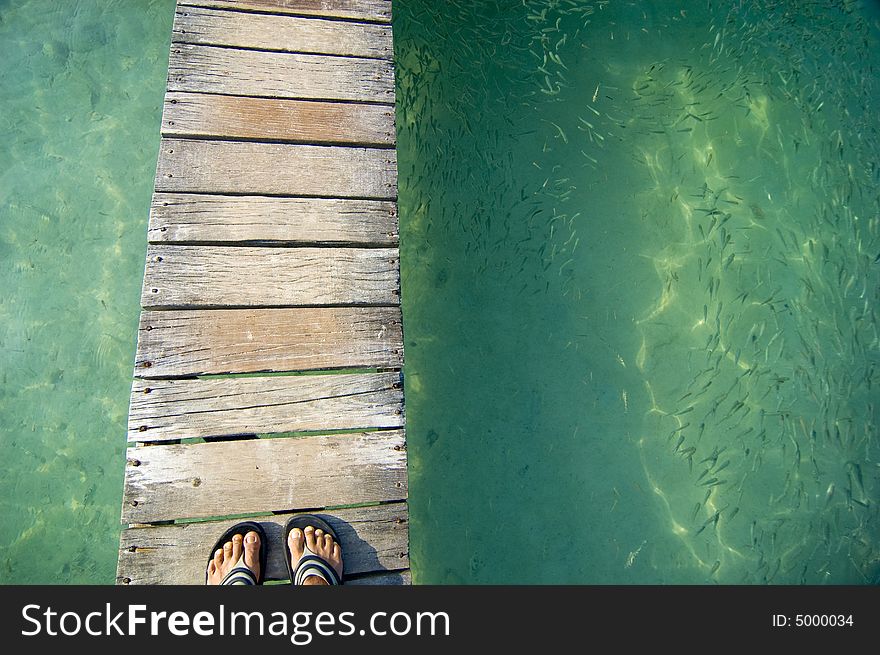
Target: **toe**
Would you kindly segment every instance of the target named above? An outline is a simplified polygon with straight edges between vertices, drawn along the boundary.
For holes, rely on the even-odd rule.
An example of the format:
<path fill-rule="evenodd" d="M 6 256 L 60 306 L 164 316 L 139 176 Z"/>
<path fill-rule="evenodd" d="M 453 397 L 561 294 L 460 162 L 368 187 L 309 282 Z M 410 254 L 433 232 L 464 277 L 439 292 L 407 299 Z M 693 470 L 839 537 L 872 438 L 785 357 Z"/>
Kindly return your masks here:
<path fill-rule="evenodd" d="M 260 548 L 260 538 L 258 533 L 254 531 L 250 531 L 245 536 L 243 541 L 244 559 L 245 565 L 253 571 L 259 580 L 260 556 L 259 558 Z"/>
<path fill-rule="evenodd" d="M 223 564 L 224 560 L 224 550 L 221 548 L 219 548 L 215 551 L 213 561 L 217 569 Z"/>
<path fill-rule="evenodd" d="M 316 542 L 316 529 L 312 526 L 306 526 L 304 530 L 305 541 L 306 545 L 310 550 L 314 552 L 317 547 Z"/>
<path fill-rule="evenodd" d="M 243 537 L 240 533 L 232 536 L 232 548 L 231 559 L 234 563 L 238 561 L 241 557 L 243 548 Z"/>
<path fill-rule="evenodd" d="M 328 554 L 332 553 L 332 549 L 334 542 L 333 538 L 330 534 L 325 534 L 323 541 L 323 548 L 324 552 Z"/>
<path fill-rule="evenodd" d="M 288 538 L 288 547 L 290 551 L 292 562 L 295 563 L 301 558 L 304 552 L 304 536 L 303 531 L 299 528 L 293 528 L 290 532 Z"/>
<path fill-rule="evenodd" d="M 232 541 L 228 541 L 223 544 L 223 555 L 224 561 L 232 560 L 233 546 Z"/>
<path fill-rule="evenodd" d="M 343 569 L 342 550 L 338 543 L 334 543 L 331 550 L 331 554 L 329 560 L 336 572 L 341 578 Z"/>

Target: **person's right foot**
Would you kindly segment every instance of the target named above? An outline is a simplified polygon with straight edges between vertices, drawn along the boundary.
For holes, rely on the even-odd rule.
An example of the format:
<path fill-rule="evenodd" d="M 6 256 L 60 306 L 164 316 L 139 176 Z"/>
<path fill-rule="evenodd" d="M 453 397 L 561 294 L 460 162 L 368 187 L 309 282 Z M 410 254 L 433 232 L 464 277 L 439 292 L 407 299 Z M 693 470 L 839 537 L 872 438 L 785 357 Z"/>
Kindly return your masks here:
<path fill-rule="evenodd" d="M 234 568 L 241 558 L 242 550 L 244 554 L 244 565 L 252 571 L 255 579 L 260 580 L 260 538 L 258 533 L 250 530 L 246 535 L 236 534 L 228 541 L 215 551 L 213 558 L 208 564 L 207 577 L 207 585 L 219 585 L 228 573 Z"/>
<path fill-rule="evenodd" d="M 343 566 L 341 545 L 337 544 L 331 535 L 326 533 L 320 528 L 316 529 L 312 526 L 306 526 L 303 531 L 299 528 L 293 528 L 290 532 L 288 538 L 288 548 L 290 552 L 292 570 L 296 570 L 299 561 L 305 553 L 304 544 L 314 553 L 324 559 L 335 571 L 341 580 Z M 328 585 L 327 581 L 316 575 L 310 575 L 303 580 L 303 585 Z"/>

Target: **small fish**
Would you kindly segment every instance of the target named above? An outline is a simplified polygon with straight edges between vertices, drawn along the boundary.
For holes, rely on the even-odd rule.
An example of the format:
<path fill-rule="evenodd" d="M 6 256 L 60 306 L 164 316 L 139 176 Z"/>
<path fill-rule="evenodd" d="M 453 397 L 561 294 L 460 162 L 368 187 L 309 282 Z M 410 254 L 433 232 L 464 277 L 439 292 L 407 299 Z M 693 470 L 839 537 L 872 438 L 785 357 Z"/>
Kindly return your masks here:
<path fill-rule="evenodd" d="M 827 508 L 834 494 L 835 490 L 835 483 L 833 482 L 829 484 L 826 490 L 825 499 L 825 507 Z"/>

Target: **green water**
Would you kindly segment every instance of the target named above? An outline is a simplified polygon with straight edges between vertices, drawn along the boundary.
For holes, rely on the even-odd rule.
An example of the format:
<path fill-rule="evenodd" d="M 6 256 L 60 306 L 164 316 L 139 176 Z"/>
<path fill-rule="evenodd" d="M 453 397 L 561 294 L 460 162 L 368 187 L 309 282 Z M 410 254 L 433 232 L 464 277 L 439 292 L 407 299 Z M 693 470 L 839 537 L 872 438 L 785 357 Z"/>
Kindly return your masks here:
<path fill-rule="evenodd" d="M 878 395 L 880 368 L 877 304 L 880 287 L 880 142 L 876 112 L 880 94 L 877 5 L 860 2 L 700 2 L 548 1 L 441 2 L 412 0 L 395 2 L 401 229 L 413 568 L 418 583 L 877 583 L 880 578 Z"/>
<path fill-rule="evenodd" d="M 877 130 L 878 17 L 875 4 L 855 2 L 441 2 L 395 1 L 401 222 L 413 571 L 420 583 L 876 583 L 880 577 L 877 302 L 880 285 L 880 141 Z M 174 2 L 137 0 L 70 2 L 0 2 L 0 55 L 4 64 L 0 206 L 0 449 L 0 583 L 112 583 L 115 570 L 125 429 L 145 237 Z"/>
<path fill-rule="evenodd" d="M 0 277 L 0 460 L 0 583 L 112 583 L 115 577 L 127 413 L 146 238 L 146 224 L 158 145 L 158 133 L 174 4 L 172 0 L 0 1 L 0 56 L 4 78 L 0 90 Z"/>

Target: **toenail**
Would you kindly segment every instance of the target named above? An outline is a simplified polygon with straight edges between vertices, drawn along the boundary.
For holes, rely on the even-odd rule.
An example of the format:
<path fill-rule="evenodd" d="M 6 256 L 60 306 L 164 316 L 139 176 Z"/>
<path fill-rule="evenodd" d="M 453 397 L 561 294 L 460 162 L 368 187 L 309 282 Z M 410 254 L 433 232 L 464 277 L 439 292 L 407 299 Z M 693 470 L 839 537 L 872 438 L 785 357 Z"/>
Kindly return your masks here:
<path fill-rule="evenodd" d="M 257 534 L 252 532 L 253 533 L 249 533 L 245 536 L 245 540 L 248 544 L 252 544 L 257 542 L 258 536 Z"/>
<path fill-rule="evenodd" d="M 315 529 L 313 526 L 309 525 L 304 528 L 304 531 L 314 531 Z"/>

